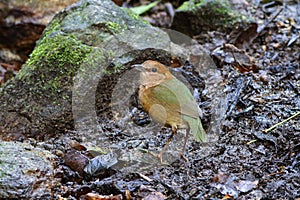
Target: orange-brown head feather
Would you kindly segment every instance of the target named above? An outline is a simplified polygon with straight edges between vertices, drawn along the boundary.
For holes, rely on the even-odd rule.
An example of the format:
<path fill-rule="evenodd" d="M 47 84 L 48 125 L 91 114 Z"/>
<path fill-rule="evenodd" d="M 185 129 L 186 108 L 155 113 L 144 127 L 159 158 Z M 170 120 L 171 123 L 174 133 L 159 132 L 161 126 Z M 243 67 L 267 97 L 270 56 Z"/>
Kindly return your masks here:
<path fill-rule="evenodd" d="M 167 68 L 162 64 L 156 61 L 150 60 L 148 60 L 143 63 L 142 64 L 143 72 L 142 70 L 141 77 L 141 84 L 147 88 L 155 86 L 160 84 L 163 82 L 173 78 L 173 76 Z"/>

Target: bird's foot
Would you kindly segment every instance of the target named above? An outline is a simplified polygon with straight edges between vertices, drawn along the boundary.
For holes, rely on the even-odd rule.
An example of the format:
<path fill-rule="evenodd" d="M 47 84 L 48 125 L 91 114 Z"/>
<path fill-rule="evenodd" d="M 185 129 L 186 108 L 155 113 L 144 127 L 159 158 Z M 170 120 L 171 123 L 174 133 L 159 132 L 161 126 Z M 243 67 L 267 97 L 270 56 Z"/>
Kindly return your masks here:
<path fill-rule="evenodd" d="M 159 159 L 161 164 L 165 164 L 163 162 L 162 155 L 163 157 L 162 153 L 157 154 L 152 152 L 147 152 L 150 154 L 155 157 Z"/>
<path fill-rule="evenodd" d="M 163 158 L 162 160 L 163 154 L 163 152 L 161 152 L 158 154 L 157 154 L 145 149 L 140 149 L 140 151 L 144 152 L 142 153 L 147 153 L 154 157 L 158 158 L 159 159 L 161 164 L 166 164 L 168 163 L 163 163 Z"/>
<path fill-rule="evenodd" d="M 180 156 L 185 162 L 189 162 L 188 158 L 185 157 L 183 152 L 182 154 L 181 152 Z"/>

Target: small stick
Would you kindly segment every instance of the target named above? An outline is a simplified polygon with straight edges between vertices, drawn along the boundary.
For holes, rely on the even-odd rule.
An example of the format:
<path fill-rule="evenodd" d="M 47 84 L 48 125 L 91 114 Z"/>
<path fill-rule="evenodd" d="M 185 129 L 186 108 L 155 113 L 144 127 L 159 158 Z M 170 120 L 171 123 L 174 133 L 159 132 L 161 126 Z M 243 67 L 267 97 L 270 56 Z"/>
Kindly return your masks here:
<path fill-rule="evenodd" d="M 282 121 L 267 129 L 266 129 L 262 131 L 266 133 L 272 130 L 278 126 L 288 121 L 293 118 L 294 118 L 300 114 L 300 112 L 297 113 L 290 117 Z"/>
<path fill-rule="evenodd" d="M 248 145 L 253 143 L 257 141 L 255 138 L 254 140 L 252 140 L 246 143 Z"/>
<path fill-rule="evenodd" d="M 152 179 L 147 176 L 140 173 L 138 173 L 139 176 L 148 182 L 153 182 L 153 179 Z"/>

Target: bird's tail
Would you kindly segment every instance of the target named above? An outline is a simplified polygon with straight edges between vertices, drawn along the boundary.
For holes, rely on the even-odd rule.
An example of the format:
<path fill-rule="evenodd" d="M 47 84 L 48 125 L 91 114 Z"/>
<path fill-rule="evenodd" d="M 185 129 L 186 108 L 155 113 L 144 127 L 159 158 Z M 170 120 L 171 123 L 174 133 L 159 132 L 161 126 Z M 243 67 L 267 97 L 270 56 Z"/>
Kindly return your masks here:
<path fill-rule="evenodd" d="M 185 116 L 186 117 L 183 117 L 188 119 L 184 119 L 188 122 L 190 129 L 192 132 L 197 141 L 202 142 L 206 142 L 207 140 L 207 136 L 205 130 L 203 128 L 200 118 L 193 118 Z"/>

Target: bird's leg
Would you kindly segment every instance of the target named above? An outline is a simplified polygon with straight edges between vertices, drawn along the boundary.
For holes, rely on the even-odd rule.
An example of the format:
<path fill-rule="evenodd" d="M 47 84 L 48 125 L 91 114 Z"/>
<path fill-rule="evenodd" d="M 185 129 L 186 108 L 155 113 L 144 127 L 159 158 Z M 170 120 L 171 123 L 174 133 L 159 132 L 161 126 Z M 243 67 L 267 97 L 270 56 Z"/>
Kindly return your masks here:
<path fill-rule="evenodd" d="M 188 162 L 188 159 L 184 156 L 186 145 L 188 138 L 190 130 L 189 127 L 187 130 L 186 128 L 186 133 L 184 141 L 183 148 L 180 155 L 181 155 L 182 158 L 187 162 Z"/>
<path fill-rule="evenodd" d="M 161 165 L 163 162 L 162 161 L 162 157 L 164 153 L 172 139 L 175 133 L 176 133 L 176 129 L 175 131 L 173 130 L 172 129 L 172 134 L 168 139 L 166 143 L 164 144 L 163 148 L 159 154 L 156 156 L 160 159 Z"/>
<path fill-rule="evenodd" d="M 158 154 L 157 154 L 150 152 L 150 154 L 160 159 L 160 163 L 163 164 L 163 162 L 162 158 L 165 151 L 172 139 L 174 135 L 175 133 L 176 135 L 176 130 L 178 129 L 172 129 L 172 134 L 168 139 L 166 143 L 164 145 L 160 153 Z"/>

